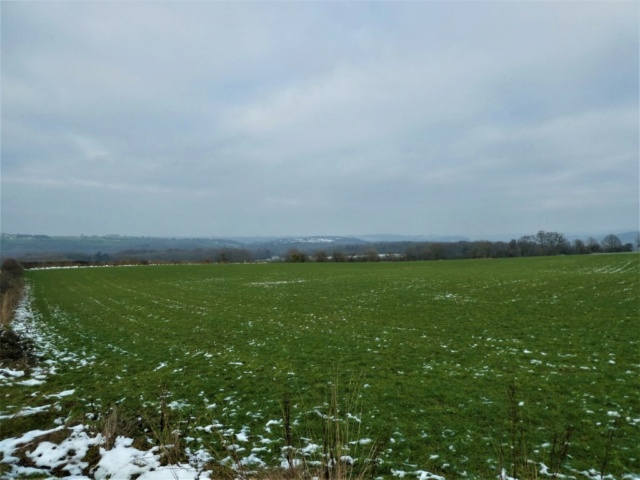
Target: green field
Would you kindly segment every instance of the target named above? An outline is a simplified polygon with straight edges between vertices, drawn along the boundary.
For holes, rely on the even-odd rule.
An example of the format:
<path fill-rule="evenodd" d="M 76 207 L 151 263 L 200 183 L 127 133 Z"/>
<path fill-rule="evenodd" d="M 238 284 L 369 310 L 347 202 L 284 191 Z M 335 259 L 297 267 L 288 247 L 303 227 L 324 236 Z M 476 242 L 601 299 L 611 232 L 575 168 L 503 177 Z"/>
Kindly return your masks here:
<path fill-rule="evenodd" d="M 509 469 L 512 452 L 548 466 L 553 462 L 554 437 L 573 427 L 570 450 L 561 473 L 598 479 L 602 465 L 615 479 L 640 470 L 640 255 L 618 254 L 493 260 L 381 263 L 200 265 L 91 268 L 28 271 L 33 312 L 48 341 L 48 355 L 56 360 L 56 373 L 39 386 L 3 386 L 0 413 L 54 403 L 47 395 L 74 389 L 57 402 L 61 411 L 0 421 L 0 436 L 7 437 L 21 429 L 45 426 L 68 411 L 82 421 L 117 404 L 122 415 L 147 419 L 157 413 L 163 388 L 191 449 L 220 447 L 221 432 L 238 445 L 239 456 L 253 454 L 269 465 L 280 465 L 283 445 L 282 396 L 291 396 L 295 443 L 302 448 L 320 437 L 319 414 L 327 411 L 332 384 L 340 397 L 345 421 L 353 424 L 350 441 L 389 437 L 379 475 L 426 471 L 449 478 L 495 478 L 503 467 Z"/>

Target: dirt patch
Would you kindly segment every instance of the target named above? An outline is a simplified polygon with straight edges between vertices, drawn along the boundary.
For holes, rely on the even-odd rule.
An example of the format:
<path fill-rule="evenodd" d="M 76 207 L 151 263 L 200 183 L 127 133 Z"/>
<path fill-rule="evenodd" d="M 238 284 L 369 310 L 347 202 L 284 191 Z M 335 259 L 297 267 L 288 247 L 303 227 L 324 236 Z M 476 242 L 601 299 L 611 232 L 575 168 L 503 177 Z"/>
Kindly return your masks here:
<path fill-rule="evenodd" d="M 35 356 L 33 352 L 33 344 L 29 339 L 22 338 L 11 329 L 5 326 L 0 325 L 0 364 L 7 367 L 14 367 L 18 365 L 27 366 L 32 366 L 35 362 Z"/>

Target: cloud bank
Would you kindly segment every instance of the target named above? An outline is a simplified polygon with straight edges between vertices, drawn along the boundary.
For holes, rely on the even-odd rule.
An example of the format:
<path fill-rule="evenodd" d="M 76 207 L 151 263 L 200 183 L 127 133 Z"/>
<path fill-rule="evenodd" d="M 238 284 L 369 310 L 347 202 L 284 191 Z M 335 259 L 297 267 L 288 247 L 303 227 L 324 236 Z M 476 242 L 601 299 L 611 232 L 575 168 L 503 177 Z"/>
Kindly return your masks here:
<path fill-rule="evenodd" d="M 389 233 L 482 235 L 539 231 L 601 231 L 639 228 L 639 5 L 635 2 L 359 2 L 355 3 L 291 2 L 2 2 L 2 231 L 11 233 L 163 235 L 178 236 L 289 235 Z"/>

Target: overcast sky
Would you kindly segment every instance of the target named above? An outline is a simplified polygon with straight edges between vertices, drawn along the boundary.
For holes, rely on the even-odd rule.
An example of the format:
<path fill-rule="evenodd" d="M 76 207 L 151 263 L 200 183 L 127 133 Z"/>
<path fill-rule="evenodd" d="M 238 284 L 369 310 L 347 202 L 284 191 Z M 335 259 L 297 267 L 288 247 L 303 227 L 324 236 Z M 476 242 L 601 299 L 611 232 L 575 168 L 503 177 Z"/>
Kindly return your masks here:
<path fill-rule="evenodd" d="M 639 228 L 639 2 L 594 2 L 149 2 L 1 1 L 2 233 L 177 236 L 414 234 L 455 234 L 477 238 L 498 234 L 530 234 L 541 230 L 606 232 Z"/>

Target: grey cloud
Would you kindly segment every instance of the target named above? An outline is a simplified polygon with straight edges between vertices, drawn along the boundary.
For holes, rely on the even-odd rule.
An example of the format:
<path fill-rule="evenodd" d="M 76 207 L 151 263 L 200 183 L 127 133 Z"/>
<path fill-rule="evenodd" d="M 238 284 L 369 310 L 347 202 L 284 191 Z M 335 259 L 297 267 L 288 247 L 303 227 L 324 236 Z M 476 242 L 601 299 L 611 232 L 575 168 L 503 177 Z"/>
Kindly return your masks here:
<path fill-rule="evenodd" d="M 2 230 L 10 232 L 184 234 L 204 235 L 373 232 L 481 234 L 545 229 L 572 230 L 632 228 L 638 223 L 638 6 L 631 3 L 353 3 L 233 3 L 16 2 L 2 5 Z"/>

